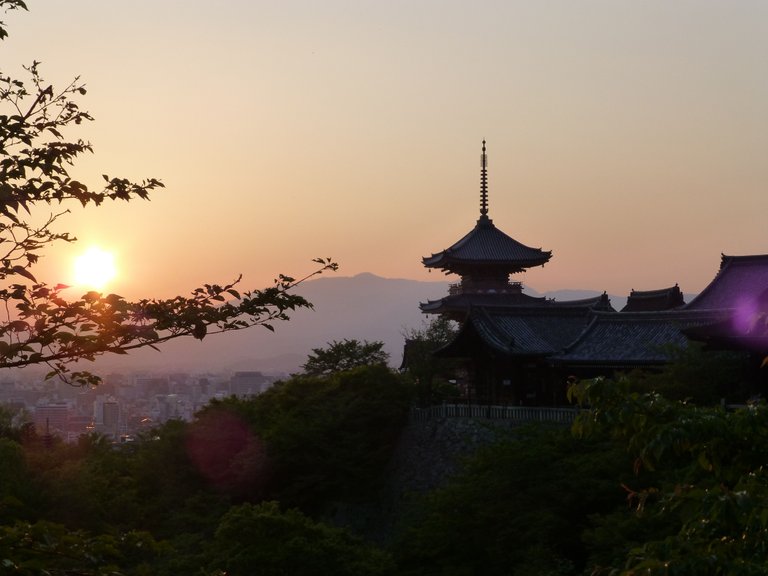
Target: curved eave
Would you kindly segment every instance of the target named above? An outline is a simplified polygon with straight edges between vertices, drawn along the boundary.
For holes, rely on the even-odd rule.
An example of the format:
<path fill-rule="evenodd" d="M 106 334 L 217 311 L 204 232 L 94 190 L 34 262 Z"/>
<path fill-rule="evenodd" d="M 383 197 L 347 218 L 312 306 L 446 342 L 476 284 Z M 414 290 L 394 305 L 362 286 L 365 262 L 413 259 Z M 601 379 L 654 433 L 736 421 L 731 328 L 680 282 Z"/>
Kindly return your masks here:
<path fill-rule="evenodd" d="M 539 248 L 533 248 L 525 245 L 512 238 L 494 226 L 490 219 L 484 216 L 478 220 L 475 227 L 457 242 L 447 249 L 422 259 L 424 266 L 431 268 L 440 268 L 449 272 L 466 265 L 477 266 L 499 267 L 518 271 L 526 268 L 543 265 L 552 257 L 551 251 L 545 251 Z"/>
<path fill-rule="evenodd" d="M 443 298 L 439 300 L 430 300 L 424 303 L 420 303 L 419 306 L 423 313 L 439 313 L 445 311 L 444 303 Z"/>
<path fill-rule="evenodd" d="M 476 269 L 480 267 L 502 269 L 511 274 L 524 271 L 526 269 L 544 265 L 549 261 L 552 255 L 551 251 L 542 252 L 542 256 L 534 259 L 518 259 L 514 260 L 504 259 L 478 259 L 457 257 L 446 251 L 429 257 L 425 257 L 422 259 L 424 267 L 440 269 L 447 273 L 459 273 L 466 268 L 471 268 Z"/>
<path fill-rule="evenodd" d="M 437 300 L 430 300 L 419 304 L 422 313 L 464 312 L 474 307 L 521 309 L 534 308 L 538 310 L 549 306 L 553 303 L 544 297 L 535 297 L 525 294 L 483 293 L 464 293 L 466 294 L 449 295 Z"/>

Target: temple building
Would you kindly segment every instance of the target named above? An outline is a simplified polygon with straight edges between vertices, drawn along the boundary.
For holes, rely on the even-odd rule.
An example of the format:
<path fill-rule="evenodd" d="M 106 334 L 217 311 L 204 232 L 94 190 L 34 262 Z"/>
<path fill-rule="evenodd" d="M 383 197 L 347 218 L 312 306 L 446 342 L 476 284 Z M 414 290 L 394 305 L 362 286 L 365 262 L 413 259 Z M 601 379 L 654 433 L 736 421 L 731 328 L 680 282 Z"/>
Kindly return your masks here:
<path fill-rule="evenodd" d="M 754 353 L 768 353 L 768 332 L 765 321 L 754 321 L 768 310 L 768 256 L 723 256 L 720 272 L 704 291 L 687 304 L 678 285 L 658 290 L 632 291 L 620 313 L 613 308 L 607 295 L 581 300 L 561 301 L 524 294 L 522 283 L 509 277 L 549 262 L 552 252 L 524 245 L 498 229 L 488 215 L 488 182 L 486 144 L 483 140 L 481 159 L 480 215 L 473 229 L 448 248 L 422 259 L 424 266 L 460 276 L 460 282 L 450 285 L 448 295 L 419 305 L 425 314 L 441 314 L 461 324 L 455 339 L 435 354 L 462 360 L 465 366 L 463 387 L 468 401 L 497 404 L 532 405 L 566 404 L 566 384 L 571 377 L 591 377 L 636 369 L 657 369 L 670 361 L 671 347 L 686 347 L 691 340 L 700 340 L 714 346 L 742 349 L 749 345 Z"/>
<path fill-rule="evenodd" d="M 520 273 L 531 267 L 544 265 L 552 256 L 551 251 L 528 247 L 507 235 L 496 227 L 488 216 L 487 162 L 486 144 L 483 140 L 481 159 L 480 215 L 474 228 L 448 248 L 423 259 L 424 267 L 441 270 L 447 274 L 458 274 L 462 280 L 451 286 L 447 297 L 421 304 L 422 312 L 445 314 L 455 320 L 461 320 L 472 306 L 514 305 L 542 305 L 545 299 L 532 297 L 523 293 L 521 282 L 509 282 L 510 275 Z"/>

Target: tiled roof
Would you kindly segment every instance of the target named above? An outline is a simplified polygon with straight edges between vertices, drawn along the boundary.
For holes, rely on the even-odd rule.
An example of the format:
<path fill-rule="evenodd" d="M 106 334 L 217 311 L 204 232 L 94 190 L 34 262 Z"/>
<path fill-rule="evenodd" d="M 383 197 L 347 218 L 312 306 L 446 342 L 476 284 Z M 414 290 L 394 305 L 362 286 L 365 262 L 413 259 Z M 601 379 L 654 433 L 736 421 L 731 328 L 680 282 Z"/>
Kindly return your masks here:
<path fill-rule="evenodd" d="M 607 294 L 605 291 L 602 295 L 586 298 L 574 300 L 563 300 L 565 301 L 550 300 L 550 305 L 556 307 L 564 307 L 569 308 L 582 306 L 596 310 L 600 310 L 608 312 L 616 312 L 613 307 Z"/>
<path fill-rule="evenodd" d="M 496 227 L 488 217 L 484 215 L 479 218 L 475 227 L 460 240 L 447 249 L 428 257 L 423 257 L 423 263 L 426 267 L 442 269 L 447 272 L 455 272 L 460 271 L 467 265 L 491 265 L 503 268 L 510 273 L 519 272 L 527 268 L 545 264 L 551 257 L 551 252 L 526 246 L 510 237 Z"/>
<path fill-rule="evenodd" d="M 470 341 L 479 341 L 483 347 L 492 350 L 495 354 L 503 356 L 548 356 L 563 349 L 581 334 L 590 321 L 591 308 L 585 305 L 569 306 L 561 304 L 557 306 L 546 305 L 526 308 L 474 308 L 470 310 L 469 315 L 456 339 L 443 350 L 444 354 L 459 356 L 466 352 Z"/>
<path fill-rule="evenodd" d="M 738 316 L 730 315 L 719 321 L 689 328 L 683 331 L 690 339 L 705 343 L 707 346 L 717 349 L 727 349 L 756 352 L 763 357 L 768 353 L 768 325 L 765 320 L 759 321 L 739 321 Z"/>
<path fill-rule="evenodd" d="M 685 303 L 683 295 L 679 287 L 676 285 L 673 287 L 648 291 L 638 291 L 632 290 L 625 306 L 621 311 L 626 312 L 657 311 L 674 309 L 684 305 Z"/>
<path fill-rule="evenodd" d="M 721 267 L 718 273 L 711 283 L 695 298 L 684 308 L 688 310 L 711 310 L 722 309 L 741 310 L 745 315 L 756 312 L 761 305 L 761 301 L 768 290 L 768 255 L 732 256 L 722 255 Z"/>
<path fill-rule="evenodd" d="M 662 364 L 669 361 L 668 346 L 686 346 L 688 341 L 683 331 L 691 327 L 714 321 L 719 315 L 715 313 L 699 313 L 676 311 L 663 311 L 659 312 L 648 312 L 607 314 L 595 312 L 592 321 L 582 335 L 562 352 L 551 357 L 552 362 L 558 364 L 581 364 L 625 366 Z"/>
<path fill-rule="evenodd" d="M 430 300 L 419 305 L 423 313 L 440 313 L 448 311 L 455 311 L 468 310 L 472 307 L 483 307 L 536 306 L 543 305 L 549 302 L 545 297 L 534 297 L 521 292 L 509 294 L 477 293 L 466 292 L 454 295 L 450 295 L 438 300 Z"/>

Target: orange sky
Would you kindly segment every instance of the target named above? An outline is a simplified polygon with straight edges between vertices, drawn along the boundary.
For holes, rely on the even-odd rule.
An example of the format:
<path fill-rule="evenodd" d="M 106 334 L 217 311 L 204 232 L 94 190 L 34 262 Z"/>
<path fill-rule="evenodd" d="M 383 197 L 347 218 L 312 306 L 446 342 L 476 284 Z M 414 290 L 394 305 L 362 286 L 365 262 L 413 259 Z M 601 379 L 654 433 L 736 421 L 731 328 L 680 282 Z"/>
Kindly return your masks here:
<path fill-rule="evenodd" d="M 340 276 L 367 271 L 386 277 L 438 279 L 421 268 L 421 257 L 448 247 L 473 226 L 478 214 L 480 144 L 488 140 L 490 213 L 496 225 L 522 243 L 554 251 L 551 262 L 521 279 L 539 291 L 567 288 L 597 289 L 619 294 L 677 284 L 686 292 L 699 292 L 716 272 L 721 254 L 767 253 L 768 164 L 768 3 L 762 1 L 670 0 L 618 1 L 316 0 L 292 1 L 228 0 L 218 5 L 197 0 L 71 0 L 60 2 L 27 1 L 31 12 L 5 14 L 11 36 L 1 45 L 3 72 L 17 74 L 21 64 L 40 59 L 46 76 L 59 84 L 80 74 L 90 89 L 82 104 L 97 120 L 78 135 L 94 143 L 96 154 L 78 163 L 76 175 L 97 186 L 101 175 L 161 178 L 168 186 L 150 202 L 74 211 L 64 223 L 81 239 L 80 246 L 51 251 L 37 274 L 52 284 L 66 276 L 74 254 L 93 242 L 116 252 L 122 277 L 112 290 L 130 297 L 172 296 L 206 282 L 223 282 L 243 273 L 247 286 L 263 287 L 280 272 L 298 276 L 311 270 L 314 256 L 332 256 L 341 264 Z"/>

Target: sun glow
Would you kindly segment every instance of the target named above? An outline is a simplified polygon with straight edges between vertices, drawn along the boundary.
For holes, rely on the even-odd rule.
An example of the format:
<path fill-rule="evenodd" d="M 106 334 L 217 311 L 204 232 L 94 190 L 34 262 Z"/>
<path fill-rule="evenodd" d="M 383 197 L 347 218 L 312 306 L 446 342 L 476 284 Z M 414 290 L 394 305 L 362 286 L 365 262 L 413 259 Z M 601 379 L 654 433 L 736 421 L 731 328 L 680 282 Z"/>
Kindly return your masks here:
<path fill-rule="evenodd" d="M 74 281 L 79 286 L 101 291 L 116 277 L 117 273 L 113 254 L 96 247 L 91 247 L 75 259 L 74 266 Z"/>

